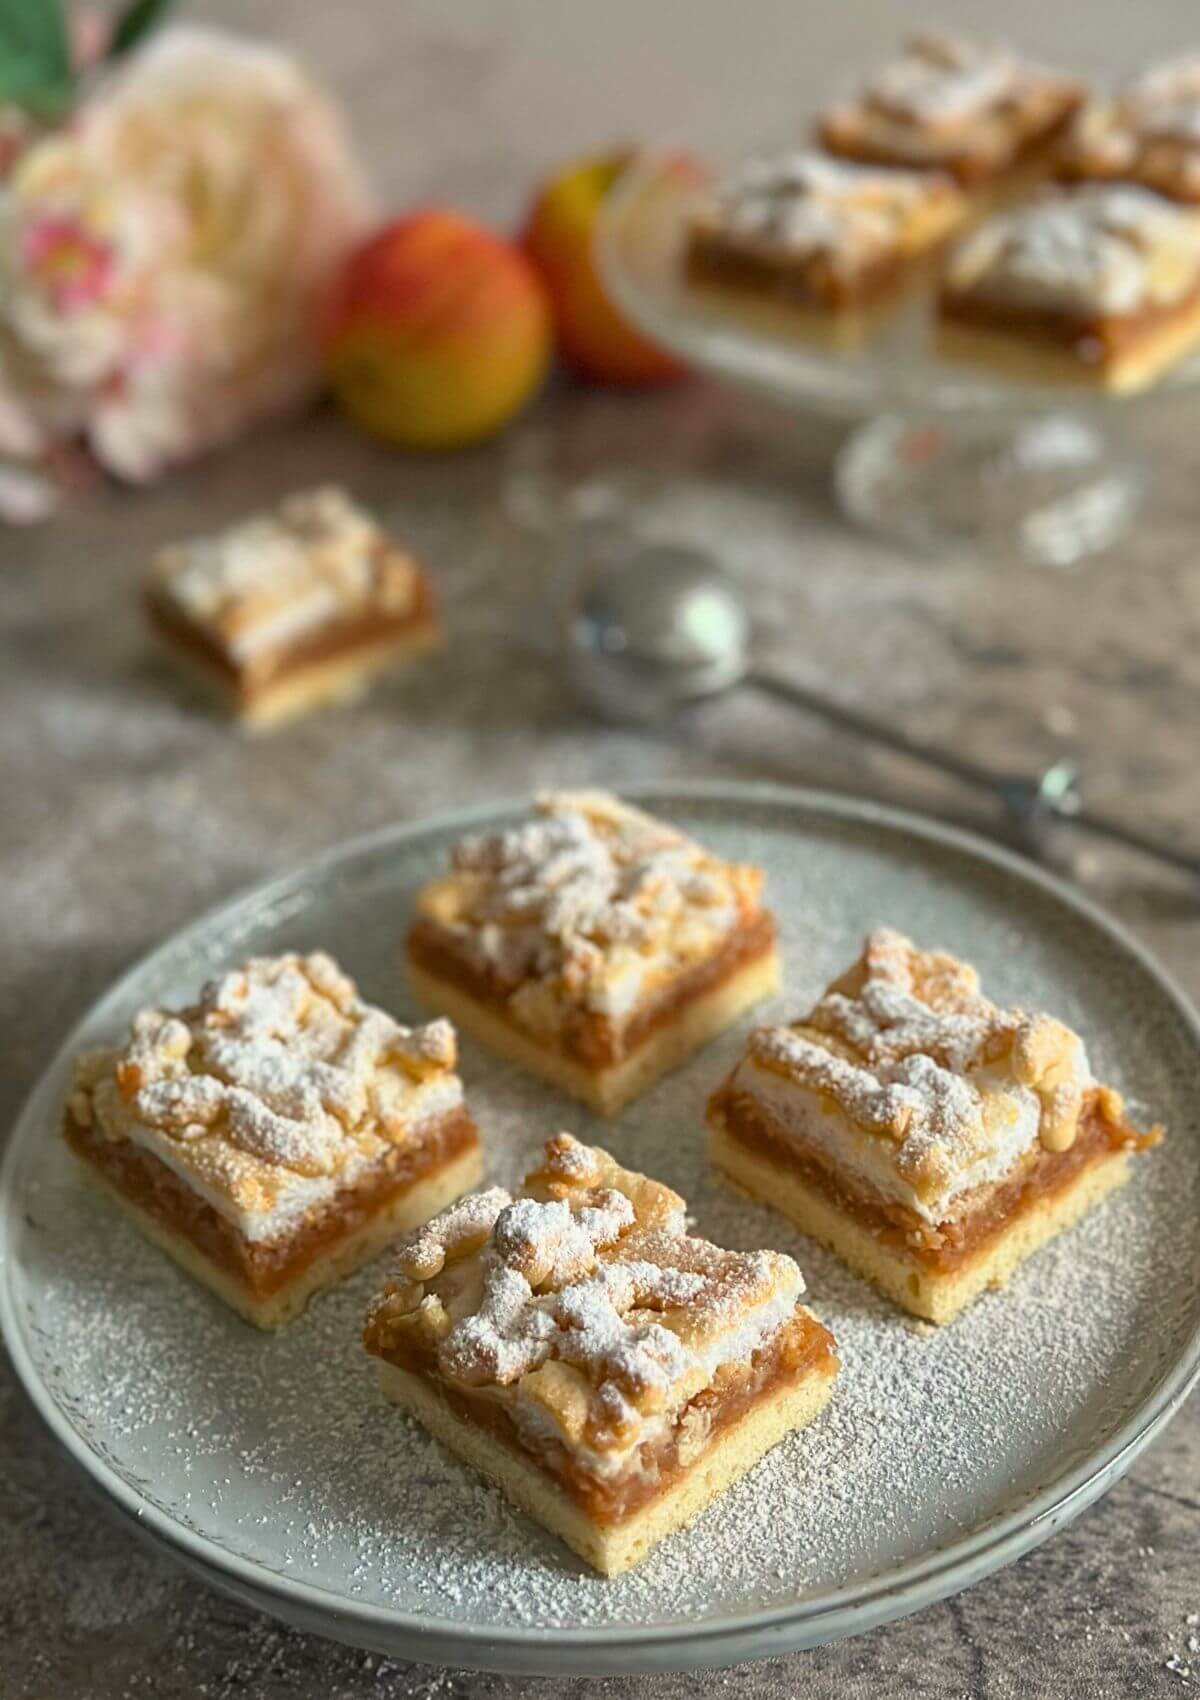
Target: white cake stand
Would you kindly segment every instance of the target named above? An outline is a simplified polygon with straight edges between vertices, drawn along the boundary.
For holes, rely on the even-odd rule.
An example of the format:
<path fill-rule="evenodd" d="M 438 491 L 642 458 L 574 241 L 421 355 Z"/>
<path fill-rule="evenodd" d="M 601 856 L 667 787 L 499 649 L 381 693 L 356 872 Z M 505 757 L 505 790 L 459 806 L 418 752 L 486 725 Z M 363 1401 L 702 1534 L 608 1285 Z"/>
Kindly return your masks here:
<path fill-rule="evenodd" d="M 721 168 L 680 149 L 660 148 L 642 155 L 606 200 L 596 243 L 601 273 L 616 302 L 646 333 L 700 371 L 798 410 L 844 420 L 853 427 L 838 455 L 832 477 L 842 508 L 854 521 L 917 550 L 1012 549 L 1039 563 L 1063 567 L 1112 544 L 1125 532 L 1143 497 L 1144 480 L 1134 427 L 1143 410 L 1200 378 L 1200 355 L 1182 362 L 1151 391 L 1123 399 L 1060 383 L 1039 388 L 939 358 L 932 348 L 930 301 L 913 302 L 865 350 L 848 354 L 821 349 L 788 331 L 785 309 L 735 310 L 687 284 L 680 261 L 689 206 Z"/>

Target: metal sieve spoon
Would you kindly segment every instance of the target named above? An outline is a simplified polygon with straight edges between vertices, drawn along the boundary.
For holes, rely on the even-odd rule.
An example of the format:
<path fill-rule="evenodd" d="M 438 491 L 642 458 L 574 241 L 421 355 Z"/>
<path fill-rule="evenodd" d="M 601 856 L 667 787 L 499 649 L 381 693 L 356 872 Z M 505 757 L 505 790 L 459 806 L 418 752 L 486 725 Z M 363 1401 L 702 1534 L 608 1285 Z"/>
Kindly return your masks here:
<path fill-rule="evenodd" d="M 584 704 L 605 718 L 646 723 L 662 719 L 681 707 L 744 685 L 791 704 L 865 740 L 887 748 L 998 798 L 1027 839 L 1035 843 L 1048 820 L 1060 819 L 1200 877 L 1200 856 L 1154 840 L 1083 806 L 1073 766 L 1059 761 L 1035 777 L 999 771 L 909 737 L 898 728 L 805 687 L 754 661 L 752 624 L 733 581 L 710 557 L 698 550 L 680 546 L 648 544 L 622 559 L 609 562 L 585 583 L 567 613 L 565 643 L 569 673 Z"/>

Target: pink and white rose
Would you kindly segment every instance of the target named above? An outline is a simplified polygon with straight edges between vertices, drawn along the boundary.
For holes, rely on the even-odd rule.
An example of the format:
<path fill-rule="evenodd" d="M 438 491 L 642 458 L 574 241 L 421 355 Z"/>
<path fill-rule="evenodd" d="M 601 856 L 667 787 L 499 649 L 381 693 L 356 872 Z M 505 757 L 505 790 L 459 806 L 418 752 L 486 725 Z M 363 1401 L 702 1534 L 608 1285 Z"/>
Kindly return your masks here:
<path fill-rule="evenodd" d="M 30 145 L 0 188 L 0 453 L 38 456 L 64 436 L 82 434 L 100 463 L 119 476 L 138 482 L 308 398 L 318 379 L 311 332 L 315 303 L 339 264 L 367 227 L 370 209 L 361 174 L 332 104 L 293 59 L 275 49 L 202 28 L 169 29 L 95 88 L 66 131 Z"/>

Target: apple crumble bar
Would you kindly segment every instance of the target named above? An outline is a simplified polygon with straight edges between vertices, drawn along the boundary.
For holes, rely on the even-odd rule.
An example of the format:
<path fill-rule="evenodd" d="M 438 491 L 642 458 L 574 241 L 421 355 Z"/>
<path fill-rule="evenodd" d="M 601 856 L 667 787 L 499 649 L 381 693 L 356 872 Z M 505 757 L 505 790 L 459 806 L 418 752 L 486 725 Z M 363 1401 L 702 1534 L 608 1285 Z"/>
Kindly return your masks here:
<path fill-rule="evenodd" d="M 145 597 L 148 620 L 173 657 L 215 690 L 245 723 L 262 728 L 288 719 L 326 701 L 352 695 L 379 669 L 430 649 L 440 637 L 430 584 L 422 568 L 340 489 L 325 487 L 287 497 L 274 512 L 250 517 L 217 534 L 166 547 L 152 561 Z"/>
<path fill-rule="evenodd" d="M 759 901 L 764 875 L 756 868 L 721 861 L 672 827 L 600 791 L 550 792 L 536 798 L 534 819 L 513 829 L 464 839 L 452 850 L 449 871 L 421 890 L 406 945 L 410 983 L 421 998 L 500 1053 L 607 1115 L 614 1113 L 777 985 L 775 922 Z"/>
<path fill-rule="evenodd" d="M 1077 82 L 1022 59 L 1007 46 L 926 30 L 913 36 L 902 53 L 873 74 L 858 96 L 832 104 L 821 117 L 818 128 L 821 142 L 833 154 L 876 164 L 945 170 L 983 205 L 1023 189 L 1048 168 L 1061 135 L 1082 103 L 1084 92 Z"/>
<path fill-rule="evenodd" d="M 997 1007 L 980 993 L 976 971 L 948 953 L 920 950 L 899 933 L 884 928 L 871 934 L 860 959 L 797 1024 L 759 1029 L 751 1037 L 744 1057 L 709 1102 L 711 1158 L 740 1188 L 777 1209 L 908 1310 L 935 1323 L 945 1323 L 984 1289 L 1003 1285 L 1019 1264 L 1128 1178 L 1130 1153 L 1158 1142 L 1162 1130 L 1140 1133 L 1127 1122 L 1119 1094 L 1094 1080 L 1080 1036 L 1050 1016 Z"/>
<path fill-rule="evenodd" d="M 85 1053 L 78 1060 L 64 1118 L 64 1136 L 89 1176 L 125 1210 L 146 1236 L 250 1321 L 271 1329 L 296 1317 L 313 1293 L 336 1282 L 394 1238 L 479 1182 L 482 1164 L 476 1128 L 464 1105 L 453 1028 L 444 1019 L 410 1030 L 361 1000 L 354 983 L 324 953 L 253 959 L 205 987 L 198 1004 L 178 1012 L 146 1008 L 134 1018 L 126 1044 Z"/>
<path fill-rule="evenodd" d="M 966 201 L 946 174 L 856 165 L 813 152 L 792 151 L 779 156 L 750 159 L 717 186 L 695 209 L 689 224 L 685 269 L 691 282 L 730 301 L 777 309 L 794 329 L 833 345 L 852 348 L 864 341 L 913 284 L 925 277 L 929 262 L 965 217 Z"/>
<path fill-rule="evenodd" d="M 685 1231 L 685 1201 L 664 1185 L 619 1167 L 609 1155 L 561 1133 L 546 1143 L 543 1164 L 528 1175 L 516 1199 L 497 1187 L 463 1200 L 409 1236 L 399 1250 L 395 1274 L 369 1309 L 364 1334 L 366 1349 L 379 1359 L 383 1391 L 603 1574 L 617 1574 L 694 1517 L 790 1432 L 811 1420 L 827 1401 L 838 1366 L 832 1336 L 801 1303 L 805 1282 L 792 1259 L 779 1253 L 726 1251 Z"/>
<path fill-rule="evenodd" d="M 1078 116 L 1064 144 L 1058 174 L 1065 181 L 1115 181 L 1138 185 L 1181 203 L 1200 206 L 1200 51 L 1146 70 L 1114 98 L 1092 101 Z"/>
<path fill-rule="evenodd" d="M 1200 213 L 1181 208 L 1146 190 L 1126 185 L 1083 185 L 991 219 L 962 242 L 947 268 L 939 309 L 939 349 L 948 356 L 980 363 L 1033 383 L 1070 382 L 1118 392 L 1144 388 L 1200 340 Z"/>

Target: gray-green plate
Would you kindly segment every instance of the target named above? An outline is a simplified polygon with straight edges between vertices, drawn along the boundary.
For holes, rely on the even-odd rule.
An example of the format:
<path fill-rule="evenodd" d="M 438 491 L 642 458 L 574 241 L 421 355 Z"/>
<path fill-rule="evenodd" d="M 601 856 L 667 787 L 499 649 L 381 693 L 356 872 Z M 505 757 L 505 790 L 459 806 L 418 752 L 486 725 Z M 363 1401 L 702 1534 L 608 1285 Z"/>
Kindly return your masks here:
<path fill-rule="evenodd" d="M 320 945 L 335 953 L 374 1001 L 411 1016 L 397 949 L 413 893 L 462 831 L 514 820 L 518 806 L 493 807 L 352 842 L 226 905 L 183 931 L 128 973 L 76 1028 L 22 1113 L 0 1177 L 0 1323 L 18 1373 L 47 1425 L 119 1509 L 207 1580 L 288 1621 L 383 1651 L 454 1665 L 563 1673 L 699 1666 L 765 1656 L 862 1631 L 973 1583 L 1049 1535 L 1108 1487 L 1178 1407 L 1200 1364 L 1200 1156 L 1195 1113 L 1200 1027 L 1183 999 L 1137 945 L 1076 894 L 1019 860 L 926 820 L 795 790 L 706 786 L 640 791 L 639 798 L 722 852 L 762 863 L 783 928 L 785 991 L 608 1126 L 466 1042 L 463 1070 L 496 1177 L 512 1177 L 545 1135 L 565 1125 L 681 1189 L 706 1235 L 739 1246 L 775 1245 L 796 1255 L 808 1276 L 813 1306 L 837 1333 L 845 1364 L 830 1407 L 628 1577 L 599 1580 L 380 1399 L 357 1330 L 378 1265 L 323 1298 L 281 1338 L 257 1335 L 182 1275 L 77 1181 L 55 1131 L 71 1053 L 117 1034 L 138 1005 L 189 999 L 200 981 L 248 952 Z M 796 1013 L 881 920 L 971 957 L 997 999 L 1048 1007 L 1085 1032 L 1097 1072 L 1122 1088 L 1139 1114 L 1168 1123 L 1168 1142 L 1136 1162 L 1131 1184 L 944 1331 L 923 1333 L 776 1216 L 727 1192 L 706 1173 L 701 1128 L 704 1097 L 734 1056 L 749 1020 Z"/>

